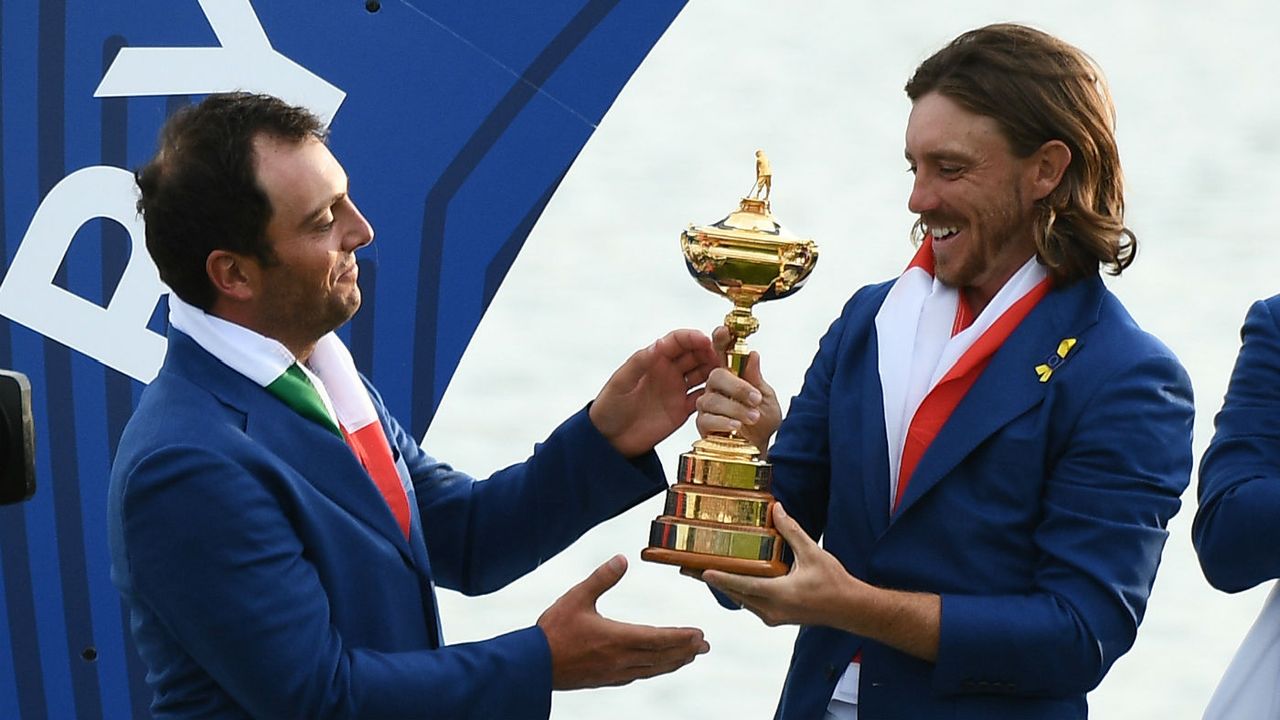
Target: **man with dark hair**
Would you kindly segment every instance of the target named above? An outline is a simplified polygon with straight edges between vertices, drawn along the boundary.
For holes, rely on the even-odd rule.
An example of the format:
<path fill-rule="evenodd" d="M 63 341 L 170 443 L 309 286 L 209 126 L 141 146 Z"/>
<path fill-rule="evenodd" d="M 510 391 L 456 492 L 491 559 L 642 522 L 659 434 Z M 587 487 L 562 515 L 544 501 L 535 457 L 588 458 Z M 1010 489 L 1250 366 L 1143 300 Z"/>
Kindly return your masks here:
<path fill-rule="evenodd" d="M 610 560 L 543 612 L 534 626 L 482 642 L 442 646 L 434 585 L 474 594 L 496 590 L 560 551 L 590 527 L 666 488 L 653 447 L 692 414 L 700 385 L 717 362 L 707 337 L 694 331 L 675 331 L 628 359 L 589 406 L 566 421 L 526 460 L 480 483 L 427 455 L 386 410 L 333 331 L 356 313 L 361 301 L 354 252 L 372 241 L 373 230 L 351 200 L 347 177 L 326 146 L 321 124 L 308 112 L 263 95 L 219 94 L 176 114 L 166 126 L 155 158 L 137 173 L 148 249 L 171 290 L 169 343 L 165 362 L 124 432 L 112 471 L 109 506 L 112 576 L 131 614 L 133 635 L 155 693 L 151 711 L 159 718 L 547 718 L 552 690 L 622 684 L 675 670 L 709 648 L 697 629 L 625 625 L 599 616 L 594 601 L 619 580 L 627 565 L 620 555 Z"/>
<path fill-rule="evenodd" d="M 708 571 L 701 576 L 729 603 L 748 608 L 769 624 L 802 624 L 778 713 L 780 718 L 891 718 L 1082 718 L 1088 713 L 1085 696 L 1135 640 L 1173 513 L 1189 480 L 1193 408 L 1189 378 L 1168 349 L 1138 326 L 1100 280 L 1101 267 L 1117 275 L 1133 261 L 1134 235 L 1124 226 L 1122 174 L 1115 143 L 1112 106 L 1097 68 L 1079 50 L 1044 33 L 1018 25 L 995 25 L 965 33 L 921 64 L 905 89 L 913 104 L 906 130 L 906 158 L 915 181 L 907 206 L 916 216 L 917 253 L 899 279 L 858 290 L 825 336 L 785 419 L 754 358 L 740 378 L 717 368 L 698 404 L 700 431 L 736 431 L 763 449 L 778 430 L 767 458 L 773 463 L 776 525 L 796 554 L 791 573 L 764 580 Z M 724 348 L 728 333 L 719 330 L 713 341 Z"/>

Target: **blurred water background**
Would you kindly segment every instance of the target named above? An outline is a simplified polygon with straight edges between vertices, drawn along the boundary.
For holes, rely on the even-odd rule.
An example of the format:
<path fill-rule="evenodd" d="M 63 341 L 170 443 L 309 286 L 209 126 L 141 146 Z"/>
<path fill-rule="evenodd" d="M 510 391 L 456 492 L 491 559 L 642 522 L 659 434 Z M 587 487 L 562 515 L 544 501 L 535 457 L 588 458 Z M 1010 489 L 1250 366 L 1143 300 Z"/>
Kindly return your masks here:
<path fill-rule="evenodd" d="M 591 399 L 613 369 L 631 353 L 674 327 L 713 328 L 730 304 L 696 286 L 685 272 L 676 241 L 688 222 L 713 222 L 731 211 L 754 180 L 753 150 L 763 147 L 773 161 L 773 212 L 788 228 L 821 244 L 821 259 L 806 288 L 785 301 L 756 307 L 762 328 L 750 341 L 781 398 L 795 394 L 821 335 L 856 287 L 897 275 L 911 256 L 903 134 L 910 107 L 901 86 L 919 62 L 963 30 L 996 21 L 1022 21 L 1061 36 L 1091 54 L 1107 73 L 1118 110 L 1120 147 L 1127 178 L 1128 223 L 1141 240 L 1137 263 L 1121 278 L 1107 281 L 1142 325 L 1172 347 L 1192 375 L 1197 397 L 1196 458 L 1207 444 L 1239 344 L 1238 330 L 1250 302 L 1280 291 L 1268 211 L 1280 196 L 1280 91 L 1277 87 L 1279 7 L 1263 0 L 1014 2 L 1009 0 L 882 2 L 845 1 L 692 0 L 632 79 L 571 170 L 536 227 L 470 345 L 425 442 L 429 451 L 479 476 L 522 459 L 557 423 Z M 766 628 L 753 615 L 720 611 L 699 583 L 638 559 L 663 500 L 655 498 L 590 533 L 537 572 L 483 599 L 442 594 L 447 641 L 477 640 L 533 623 L 544 608 L 616 551 L 626 553 L 631 570 L 599 604 L 604 614 L 629 621 L 702 627 L 713 651 L 675 674 L 622 688 L 555 694 L 553 718 L 771 718 L 783 679 L 796 628 Z M 1265 596 L 1266 587 L 1229 597 L 1210 588 L 1200 574 L 1190 542 L 1195 477 L 1172 524 L 1163 563 L 1137 643 L 1089 697 L 1093 718 L 1197 718 Z M 696 437 L 691 423 L 658 448 L 668 470 Z"/>

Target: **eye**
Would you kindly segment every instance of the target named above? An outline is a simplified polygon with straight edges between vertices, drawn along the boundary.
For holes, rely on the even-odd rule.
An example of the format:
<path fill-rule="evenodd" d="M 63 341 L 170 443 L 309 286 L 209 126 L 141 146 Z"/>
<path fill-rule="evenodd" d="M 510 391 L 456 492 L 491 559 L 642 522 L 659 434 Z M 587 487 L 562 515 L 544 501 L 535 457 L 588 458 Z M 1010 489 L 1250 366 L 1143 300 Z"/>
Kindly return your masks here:
<path fill-rule="evenodd" d="M 917 173 L 917 169 L 915 165 L 913 164 L 908 166 L 907 171 L 910 174 L 914 175 Z"/>
<path fill-rule="evenodd" d="M 944 165 L 939 165 L 939 174 L 945 177 L 954 177 L 960 175 L 964 170 L 963 166 L 942 164 Z"/>

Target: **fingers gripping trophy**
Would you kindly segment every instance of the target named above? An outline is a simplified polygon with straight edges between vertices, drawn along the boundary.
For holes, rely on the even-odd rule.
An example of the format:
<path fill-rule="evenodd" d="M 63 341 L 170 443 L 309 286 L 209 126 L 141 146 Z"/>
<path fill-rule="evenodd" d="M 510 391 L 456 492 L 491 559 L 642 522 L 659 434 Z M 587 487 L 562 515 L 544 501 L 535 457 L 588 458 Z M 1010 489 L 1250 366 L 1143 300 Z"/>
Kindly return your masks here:
<path fill-rule="evenodd" d="M 667 493 L 664 514 L 652 522 L 649 545 L 641 554 L 643 560 L 678 565 L 691 570 L 714 569 L 755 576 L 779 576 L 789 569 L 783 557 L 784 543 L 772 523 L 771 464 L 761 459 L 761 450 L 733 433 L 710 435 L 695 442 L 691 451 L 680 455 L 677 483 Z M 740 376 L 749 354 L 745 339 L 760 327 L 751 310 L 754 303 L 783 298 L 798 290 L 815 266 L 819 250 L 812 240 L 798 238 L 783 228 L 770 212 L 771 170 L 763 151 L 756 151 L 757 182 L 737 210 L 715 224 L 689 227 L 680 237 L 688 271 L 705 288 L 729 299 L 734 307 L 724 319 L 733 341 L 726 358 L 728 369 Z"/>

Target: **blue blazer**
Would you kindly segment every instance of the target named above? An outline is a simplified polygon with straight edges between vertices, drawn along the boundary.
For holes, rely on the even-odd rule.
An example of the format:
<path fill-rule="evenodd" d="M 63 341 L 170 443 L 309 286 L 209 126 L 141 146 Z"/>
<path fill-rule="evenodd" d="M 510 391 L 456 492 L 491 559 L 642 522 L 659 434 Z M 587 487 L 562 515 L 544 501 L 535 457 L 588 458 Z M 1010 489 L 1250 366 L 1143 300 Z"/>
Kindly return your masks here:
<path fill-rule="evenodd" d="M 547 639 L 536 625 L 482 642 L 442 647 L 434 584 L 474 595 L 499 589 L 567 546 L 585 530 L 665 488 L 660 465 L 652 452 L 632 463 L 617 454 L 581 411 L 561 426 L 524 461 L 480 483 L 425 454 L 371 393 L 411 501 L 411 536 L 406 540 L 379 492 L 345 443 L 211 356 L 184 334 L 171 330 L 166 360 L 157 378 L 145 391 L 119 445 L 110 485 L 109 514 L 112 576 L 132 615 L 132 632 L 155 694 L 152 708 L 156 718 L 545 718 L 549 715 L 551 672 Z"/>
<path fill-rule="evenodd" d="M 1201 461 L 1198 491 L 1199 505 L 1193 527 L 1193 539 L 1205 576 L 1214 587 L 1234 593 L 1280 576 L 1280 462 L 1280 295 L 1254 304 L 1248 312 L 1242 331 L 1242 344 L 1222 408 L 1215 420 L 1215 434 Z"/>
<path fill-rule="evenodd" d="M 891 284 L 866 287 L 853 297 L 825 337 L 771 449 L 776 495 L 792 515 L 857 577 L 877 586 L 941 594 L 941 639 L 937 663 L 928 663 L 871 640 L 824 627 L 801 627 L 776 717 L 820 719 L 837 681 L 856 652 L 863 654 L 858 703 L 860 720 L 939 718 L 1078 718 L 1087 716 L 1085 696 L 1134 642 L 1167 535 L 1165 528 L 1190 478 L 1193 409 L 1190 379 L 1170 351 L 1136 324 L 1096 276 L 1048 294 L 1002 345 L 923 456 L 895 513 L 889 515 L 888 464 L 874 318 Z M 1065 359 L 1054 359 L 1061 340 L 1078 339 Z M 1044 383 L 1034 369 L 1041 363 L 1056 367 Z"/>

